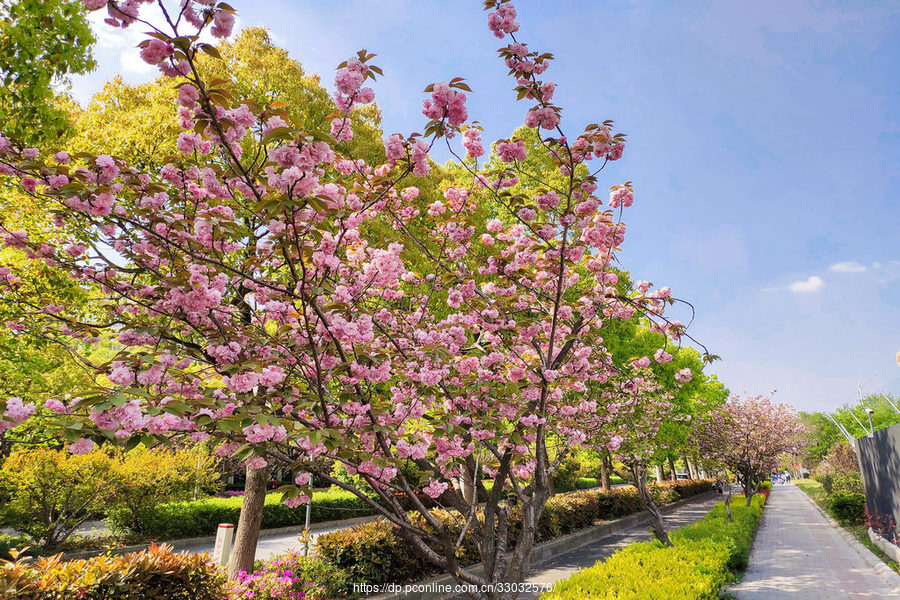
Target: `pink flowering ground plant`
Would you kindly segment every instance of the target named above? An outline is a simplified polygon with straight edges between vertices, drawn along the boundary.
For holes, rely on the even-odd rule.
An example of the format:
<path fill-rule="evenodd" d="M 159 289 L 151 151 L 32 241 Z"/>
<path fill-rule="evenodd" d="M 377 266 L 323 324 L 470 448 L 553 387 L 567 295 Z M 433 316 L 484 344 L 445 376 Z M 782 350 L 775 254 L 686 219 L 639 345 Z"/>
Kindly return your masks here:
<path fill-rule="evenodd" d="M 600 169 L 622 156 L 626 140 L 608 122 L 589 125 L 572 137 L 563 133 L 553 83 L 541 79 L 553 58 L 517 40 L 516 12 L 511 2 L 486 1 L 489 29 L 505 43 L 499 52 L 515 81 L 519 101 L 530 103 L 524 125 L 537 130 L 556 177 L 526 171 L 524 148 L 514 140 L 497 145 L 498 162 L 480 163 L 486 148 L 466 109 L 468 86 L 460 77 L 427 86 L 421 133 L 387 135 L 382 163 L 368 164 L 349 151 L 353 110 L 374 100 L 373 83 L 382 73 L 365 50 L 340 65 L 334 82 L 337 111 L 322 122 L 303 122 L 280 103 L 264 105 L 234 96 L 229 80 L 205 80 L 196 66 L 199 54 L 218 55 L 200 34 L 227 37 L 234 23 L 234 10 L 224 2 L 85 2 L 90 9 L 107 9 L 111 26 L 150 28 L 138 52 L 178 86 L 179 156 L 154 158 L 148 171 L 112 155 L 42 153 L 0 137 L 0 173 L 18 182 L 21 191 L 44 200 L 58 227 L 77 232 L 66 244 L 39 242 L 30 232 L 1 229 L 3 242 L 95 289 L 103 318 L 91 318 L 45 302 L 38 289 L 6 267 L 0 271 L 4 300 L 21 310 L 12 327 L 66 344 L 114 335 L 122 349 L 110 364 L 98 365 L 97 387 L 57 406 L 53 417 L 77 453 L 104 443 L 155 445 L 179 437 L 217 441 L 219 452 L 244 460 L 250 474 L 274 464 L 295 471 L 296 482 L 282 490 L 293 507 L 310 498 L 310 478 L 351 491 L 392 524 L 417 552 L 461 581 L 474 584 L 521 581 L 527 572 L 536 523 L 551 492 L 550 478 L 570 446 L 583 443 L 603 404 L 604 386 L 620 376 L 608 362 L 602 339 L 607 323 L 643 316 L 672 338 L 683 334 L 683 326 L 666 320 L 669 291 L 619 287 L 612 265 L 625 236 L 621 213 L 635 201 L 630 182 L 612 186 L 608 199 L 598 192 Z M 457 561 L 457 540 L 426 506 L 425 496 L 454 511 L 476 532 L 485 575 L 463 571 Z M 444 187 L 442 201 L 425 203 L 415 183 L 430 172 L 429 152 L 439 142 L 459 154 L 464 177 Z M 256 536 L 243 513 L 230 571 L 250 570 Z M 6 398 L 0 401 L 1 428 L 29 419 L 34 407 Z M 510 495 L 523 515 L 522 528 L 509 529 Z M 331 476 L 335 461 L 365 484 L 359 485 Z M 516 180 L 536 181 L 533 192 L 515 192 Z M 560 445 L 551 461 L 547 443 L 551 435 Z M 247 493 L 245 513 L 263 497 Z M 143 18 L 144 9 L 160 11 L 161 20 Z"/>

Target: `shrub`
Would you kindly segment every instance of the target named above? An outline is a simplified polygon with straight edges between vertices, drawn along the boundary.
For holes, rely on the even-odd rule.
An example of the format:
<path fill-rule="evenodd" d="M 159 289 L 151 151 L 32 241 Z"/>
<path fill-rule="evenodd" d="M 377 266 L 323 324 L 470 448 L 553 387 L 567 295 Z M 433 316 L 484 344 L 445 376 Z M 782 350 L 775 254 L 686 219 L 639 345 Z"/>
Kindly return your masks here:
<path fill-rule="evenodd" d="M 266 563 L 257 571 L 251 574 L 241 572 L 237 580 L 230 584 L 230 591 L 233 595 L 234 600 L 278 600 L 296 598 L 304 598 L 310 600 L 328 600 L 334 598 L 343 598 L 354 597 L 352 586 L 348 582 L 346 573 L 324 561 L 308 558 L 297 552 L 292 552 L 276 557 Z"/>
<path fill-rule="evenodd" d="M 576 489 L 576 482 L 578 479 L 581 468 L 581 463 L 575 458 L 569 456 L 562 460 L 552 475 L 553 490 L 557 493 L 571 491 Z"/>
<path fill-rule="evenodd" d="M 830 473 L 825 474 L 817 475 L 814 479 L 822 484 L 823 489 L 825 490 L 826 494 L 831 495 L 833 487 L 834 479 L 834 475 Z"/>
<path fill-rule="evenodd" d="M 94 514 L 103 511 L 117 489 L 113 477 L 114 461 L 108 454 L 99 451 L 78 455 L 62 451 L 39 448 L 11 453 L 0 469 L 0 485 L 8 492 L 10 500 L 5 510 L 5 521 L 17 529 L 29 534 L 46 548 L 54 548 L 67 539 L 78 526 Z"/>
<path fill-rule="evenodd" d="M 427 563 L 399 536 L 398 531 L 387 521 L 375 521 L 321 535 L 317 539 L 317 556 L 325 562 L 346 572 L 348 585 L 366 583 L 403 582 L 417 579 L 434 570 L 433 566 Z"/>
<path fill-rule="evenodd" d="M 865 522 L 866 516 L 866 498 L 864 494 L 853 492 L 837 492 L 830 498 L 831 504 L 831 511 L 837 520 L 845 524 L 852 524 L 857 525 Z"/>
<path fill-rule="evenodd" d="M 189 500 L 196 491 L 208 493 L 217 491 L 218 473 L 216 468 L 218 461 L 202 446 L 175 451 L 165 449 L 151 450 L 140 446 L 123 455 L 116 463 L 113 475 L 116 482 L 116 491 L 109 514 L 111 522 L 117 530 L 125 530 L 140 534 L 149 533 L 143 529 L 145 524 L 154 520 L 151 514 L 158 504 L 167 502 Z"/>
<path fill-rule="evenodd" d="M 60 555 L 38 560 L 30 564 L 19 562 L 0 565 L 0 597 L 21 600 L 71 599 L 112 600 L 222 600 L 226 598 L 225 577 L 206 556 L 183 552 L 174 554 L 169 547 L 153 545 L 147 551 L 117 556 L 101 556 L 86 560 L 62 561 Z"/>
<path fill-rule="evenodd" d="M 563 600 L 589 598 L 641 599 L 645 598 L 718 599 L 720 588 L 732 579 L 732 571 L 745 567 L 765 499 L 756 495 L 750 507 L 744 506 L 740 497 L 732 500 L 734 521 L 730 523 L 725 519 L 724 502 L 720 503 L 700 522 L 682 528 L 672 533 L 673 547 L 667 547 L 656 541 L 631 544 L 605 560 L 570 577 L 557 585 L 553 591 L 541 595 L 542 600 Z"/>
<path fill-rule="evenodd" d="M 772 483 L 771 480 L 765 480 L 760 484 L 759 489 L 763 489 L 771 491 L 772 487 Z"/>
<path fill-rule="evenodd" d="M 863 494 L 864 492 L 861 478 L 861 474 L 858 472 L 840 473 L 834 474 L 830 493 L 835 495 L 845 493 L 850 493 Z"/>
<path fill-rule="evenodd" d="M 22 536 L 16 536 L 8 534 L 0 534 L 0 560 L 8 560 L 12 558 L 10 550 L 14 548 L 19 550 L 21 552 L 26 547 L 31 545 L 29 538 Z"/>
<path fill-rule="evenodd" d="M 713 490 L 713 480 L 679 480 L 671 482 L 658 482 L 652 481 L 648 483 L 648 487 L 656 502 L 663 504 L 673 502 Z"/>
<path fill-rule="evenodd" d="M 195 501 L 167 503 L 158 505 L 140 513 L 137 525 L 142 533 L 154 539 L 171 539 L 215 534 L 219 523 L 237 523 L 243 496 L 226 498 L 207 498 Z M 357 517 L 372 514 L 372 509 L 352 493 L 339 490 L 315 491 L 312 501 L 311 521 L 316 522 Z M 306 506 L 291 508 L 281 502 L 281 493 L 272 493 L 267 495 L 263 512 L 262 528 L 269 528 L 304 525 L 305 521 Z M 131 530 L 130 514 L 120 510 L 110 512 L 109 521 L 116 530 Z"/>

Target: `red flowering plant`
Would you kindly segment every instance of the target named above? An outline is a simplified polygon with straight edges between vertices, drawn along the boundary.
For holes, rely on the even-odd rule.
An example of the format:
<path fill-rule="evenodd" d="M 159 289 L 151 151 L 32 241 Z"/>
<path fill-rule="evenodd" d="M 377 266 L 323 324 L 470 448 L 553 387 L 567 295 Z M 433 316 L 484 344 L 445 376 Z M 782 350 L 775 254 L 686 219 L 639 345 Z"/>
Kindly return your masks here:
<path fill-rule="evenodd" d="M 870 513 L 867 506 L 865 509 L 865 522 L 866 526 L 885 539 L 896 545 L 900 545 L 900 528 L 898 528 L 897 523 L 893 515 L 888 514 Z"/>
<path fill-rule="evenodd" d="M 516 40 L 516 12 L 511 2 L 486 1 L 491 31 L 509 43 L 499 50 L 517 84 L 519 99 L 533 103 L 524 123 L 543 132 L 541 142 L 564 184 L 540 184 L 535 194 L 510 192 L 510 181 L 527 175 L 520 146 L 499 146 L 500 164 L 485 168 L 480 131 L 468 121 L 465 82 L 458 78 L 428 86 L 423 133 L 387 136 L 382 164 L 367 164 L 349 151 L 352 112 L 375 98 L 367 84 L 382 74 L 365 50 L 340 65 L 335 80 L 337 112 L 321 123 L 301 122 L 286 107 L 235 98 L 227 80 L 205 81 L 196 65 L 199 54 L 218 55 L 200 34 L 226 37 L 234 24 L 234 9 L 222 2 L 91 2 L 89 9 L 107 8 L 111 25 L 150 27 L 139 53 L 178 85 L 179 157 L 158 157 L 159 170 L 143 170 L 114 156 L 40 152 L 0 137 L 0 170 L 28 193 L 44 200 L 57 225 L 80 233 L 65 244 L 38 243 L 30 232 L 2 230 L 4 243 L 93 287 L 106 316 L 95 320 L 46 303 L 38 290 L 7 268 L 0 270 L 5 302 L 16 305 L 22 315 L 10 326 L 63 343 L 114 334 L 122 349 L 111 363 L 97 366 L 97 387 L 51 407 L 74 452 L 88 452 L 98 443 L 157 444 L 179 437 L 220 442 L 219 451 L 245 461 L 250 475 L 274 463 L 295 472 L 295 483 L 282 491 L 292 507 L 309 500 L 309 477 L 351 491 L 394 525 L 417 552 L 461 581 L 478 585 L 521 581 L 527 572 L 536 523 L 551 492 L 550 477 L 570 446 L 586 440 L 585 422 L 596 417 L 603 387 L 614 375 L 601 339 L 608 323 L 644 315 L 672 337 L 685 329 L 663 316 L 669 290 L 620 289 L 612 263 L 625 236 L 622 209 L 634 203 L 630 184 L 612 186 L 607 206 L 596 193 L 602 166 L 623 156 L 624 136 L 611 132 L 611 123 L 591 124 L 573 138 L 562 133 L 553 84 L 540 79 L 552 59 Z M 461 137 L 467 180 L 445 188 L 444 201 L 425 204 L 413 179 L 428 176 L 430 148 L 440 141 L 453 150 Z M 485 575 L 464 572 L 457 561 L 458 540 L 422 500 L 422 494 L 455 511 L 477 535 Z M 250 508 L 263 497 L 247 493 L 230 571 L 249 570 L 255 542 Z M 0 400 L 3 429 L 28 418 L 35 408 L 14 399 Z M 142 16 L 143 5 L 157 5 L 164 27 Z M 351 482 L 331 475 L 335 461 L 359 477 Z M 514 501 L 524 526 L 511 530 L 508 516 Z M 551 461 L 547 443 L 551 432 L 562 447 Z"/>

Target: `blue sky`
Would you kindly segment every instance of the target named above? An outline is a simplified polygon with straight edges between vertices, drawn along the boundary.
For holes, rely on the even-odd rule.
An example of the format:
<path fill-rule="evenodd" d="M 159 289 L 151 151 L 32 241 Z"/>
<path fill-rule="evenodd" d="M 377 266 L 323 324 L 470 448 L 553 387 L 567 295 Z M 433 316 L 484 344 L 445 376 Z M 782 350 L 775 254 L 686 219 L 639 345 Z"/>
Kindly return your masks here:
<path fill-rule="evenodd" d="M 611 118 L 630 139 L 623 159 L 604 172 L 606 186 L 633 180 L 637 200 L 626 216 L 629 230 L 621 262 L 638 277 L 669 287 L 697 308 L 691 333 L 724 359 L 711 367 L 734 392 L 761 393 L 776 389 L 778 398 L 805 410 L 832 408 L 855 398 L 859 383 L 864 393 L 887 391 L 900 395 L 900 368 L 894 355 L 900 350 L 900 98 L 900 3 L 888 2 L 560 2 L 518 1 L 521 40 L 558 58 L 544 77 L 558 83 L 556 99 L 564 108 L 563 129 L 576 134 L 585 124 Z M 527 105 L 515 103 L 506 71 L 494 52 L 501 44 L 488 32 L 479 2 L 395 1 L 233 1 L 241 26 L 262 25 L 310 71 L 319 72 L 330 86 L 334 66 L 362 47 L 376 53 L 386 76 L 375 86 L 386 133 L 420 130 L 422 89 L 430 82 L 465 76 L 474 91 L 469 100 L 470 116 L 484 123 L 487 141 L 506 136 L 521 123 Z M 133 83 L 151 78 L 154 72 L 141 63 L 133 47 L 141 38 L 139 31 L 120 33 L 100 26 L 97 53 L 103 68 L 74 82 L 73 92 L 82 102 L 117 72 Z"/>

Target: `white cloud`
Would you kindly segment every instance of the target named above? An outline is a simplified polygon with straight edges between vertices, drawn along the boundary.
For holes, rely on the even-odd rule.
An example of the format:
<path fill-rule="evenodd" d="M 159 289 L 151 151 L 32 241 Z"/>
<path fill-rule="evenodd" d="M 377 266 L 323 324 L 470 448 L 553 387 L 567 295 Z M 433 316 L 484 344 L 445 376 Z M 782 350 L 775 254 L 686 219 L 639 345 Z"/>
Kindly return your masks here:
<path fill-rule="evenodd" d="M 797 293 L 809 293 L 814 292 L 822 288 L 825 284 L 821 277 L 817 276 L 811 276 L 806 280 L 799 281 L 792 283 L 789 287 L 790 291 Z"/>
<path fill-rule="evenodd" d="M 854 261 L 843 261 L 831 265 L 829 269 L 834 272 L 845 273 L 861 273 L 867 270 L 866 266 Z"/>

